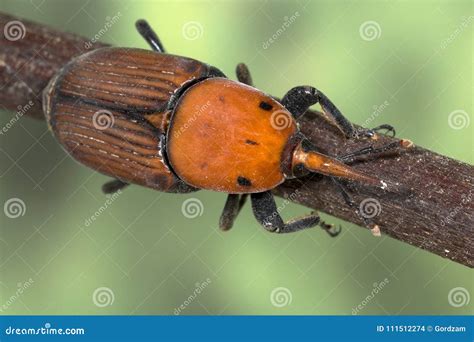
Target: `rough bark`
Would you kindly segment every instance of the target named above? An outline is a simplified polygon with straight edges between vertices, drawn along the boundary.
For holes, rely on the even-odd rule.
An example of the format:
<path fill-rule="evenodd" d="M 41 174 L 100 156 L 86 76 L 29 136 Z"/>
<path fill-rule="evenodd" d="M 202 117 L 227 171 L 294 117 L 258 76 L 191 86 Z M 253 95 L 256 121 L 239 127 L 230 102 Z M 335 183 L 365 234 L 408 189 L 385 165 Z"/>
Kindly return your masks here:
<path fill-rule="evenodd" d="M 474 189 L 474 167 L 419 147 L 415 146 L 407 150 L 354 162 L 353 167 L 387 182 L 390 186 L 384 189 L 352 183 L 347 185 L 356 205 L 368 215 L 377 214 L 371 220 L 383 233 L 400 240 L 470 267 L 474 266 L 473 250 L 474 240 L 474 204 L 472 200 Z M 18 117 L 19 106 L 25 107 L 31 100 L 34 104 L 20 113 L 42 119 L 41 93 L 51 77 L 72 57 L 105 45 L 91 42 L 79 36 L 62 32 L 37 24 L 0 13 L 0 104 L 8 110 L 14 111 L 11 118 Z M 329 179 L 313 175 L 302 179 L 288 181 L 275 190 L 276 194 L 310 207 L 363 226 L 363 222 L 355 209 L 347 206 L 337 188 Z M 346 141 L 342 135 L 324 115 L 315 111 L 308 111 L 300 121 L 301 130 L 322 151 L 332 155 L 337 155 L 372 144 L 377 146 L 397 139 L 381 136 L 378 140 Z M 5 25 L 19 19 L 26 29 L 24 37 L 14 41 L 6 39 L 4 32 Z"/>

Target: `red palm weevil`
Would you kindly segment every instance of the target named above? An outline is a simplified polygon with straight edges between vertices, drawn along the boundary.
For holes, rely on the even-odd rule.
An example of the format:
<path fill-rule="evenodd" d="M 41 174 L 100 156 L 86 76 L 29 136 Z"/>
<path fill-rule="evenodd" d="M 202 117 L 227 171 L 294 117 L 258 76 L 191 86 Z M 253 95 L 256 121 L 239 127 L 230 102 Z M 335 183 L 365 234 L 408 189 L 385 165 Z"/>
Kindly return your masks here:
<path fill-rule="evenodd" d="M 58 140 L 73 157 L 86 165 L 116 179 L 103 185 L 104 193 L 112 193 L 132 183 L 167 192 L 184 193 L 205 189 L 227 193 L 228 197 L 220 221 L 220 227 L 225 230 L 230 228 L 250 193 L 255 218 L 270 232 L 288 233 L 319 225 L 331 235 L 337 234 L 314 213 L 285 223 L 279 215 L 271 190 L 287 179 L 314 172 L 329 176 L 335 181 L 340 178 L 382 186 L 381 180 L 361 173 L 343 163 L 356 155 L 382 152 L 393 148 L 393 144 L 377 148 L 370 147 L 344 156 L 332 157 L 318 152 L 299 130 L 297 121 L 312 104 L 319 103 L 326 114 L 331 117 L 347 138 L 372 137 L 377 130 L 384 129 L 395 133 L 390 125 L 382 125 L 371 130 L 356 130 L 331 101 L 319 90 L 310 86 L 299 86 L 289 90 L 281 100 L 277 100 L 253 87 L 248 69 L 241 63 L 237 68 L 237 81 L 230 80 L 218 69 L 193 59 L 167 54 L 157 35 L 143 19 L 136 22 L 137 29 L 154 51 L 131 48 L 103 48 L 86 53 L 72 60 L 51 80 L 43 95 L 44 111 L 50 128 Z"/>

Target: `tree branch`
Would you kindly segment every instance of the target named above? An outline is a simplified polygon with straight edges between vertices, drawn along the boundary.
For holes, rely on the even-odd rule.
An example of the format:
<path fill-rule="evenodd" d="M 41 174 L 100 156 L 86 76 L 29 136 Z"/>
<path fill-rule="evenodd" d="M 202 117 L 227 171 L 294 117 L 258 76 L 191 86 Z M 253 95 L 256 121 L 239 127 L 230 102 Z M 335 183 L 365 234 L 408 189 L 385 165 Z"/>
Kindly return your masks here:
<path fill-rule="evenodd" d="M 474 167 L 419 147 L 414 147 L 403 152 L 353 163 L 354 168 L 375 176 L 389 183 L 399 183 L 396 187 L 390 186 L 385 190 L 353 183 L 347 184 L 358 208 L 360 203 L 368 205 L 371 201 L 376 215 L 372 220 L 382 232 L 400 240 L 470 267 L 474 267 L 473 253 L 474 239 L 474 205 L 472 200 L 474 189 Z M 8 110 L 16 111 L 31 100 L 34 105 L 26 111 L 26 115 L 42 118 L 41 93 L 51 77 L 71 58 L 107 44 L 92 44 L 82 37 L 62 32 L 24 20 L 20 20 L 26 29 L 25 37 L 11 42 L 2 35 L 0 50 L 0 103 Z M 275 193 L 296 202 L 363 226 L 362 222 L 355 209 L 347 206 L 337 188 L 329 179 L 313 175 L 305 178 L 288 181 L 276 189 Z M 372 144 L 381 145 L 398 139 L 382 137 L 375 141 L 345 141 L 342 135 L 324 115 L 315 111 L 308 111 L 300 121 L 303 133 L 322 151 L 331 155 L 339 155 Z M 0 31 L 3 35 L 5 25 L 17 19 L 0 13 Z M 371 214 L 366 206 L 367 215 Z"/>

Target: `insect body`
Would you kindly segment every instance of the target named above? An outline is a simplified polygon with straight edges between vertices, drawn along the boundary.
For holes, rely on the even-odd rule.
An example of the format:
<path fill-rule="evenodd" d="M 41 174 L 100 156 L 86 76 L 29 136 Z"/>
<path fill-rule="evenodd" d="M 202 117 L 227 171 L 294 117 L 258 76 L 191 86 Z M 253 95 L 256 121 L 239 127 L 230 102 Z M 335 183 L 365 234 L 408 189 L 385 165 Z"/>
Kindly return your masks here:
<path fill-rule="evenodd" d="M 312 105 L 319 102 L 326 113 L 332 117 L 348 138 L 360 136 L 329 99 L 315 88 L 306 86 L 292 88 L 280 102 L 253 87 L 250 75 L 244 65 L 239 65 L 237 72 L 239 82 L 229 80 L 219 69 L 192 59 L 166 54 L 159 39 L 145 21 L 138 21 L 137 29 L 155 51 L 123 48 L 104 48 L 87 53 L 73 60 L 54 77 L 44 92 L 44 110 L 49 126 L 63 146 L 80 162 L 116 179 L 104 185 L 104 192 L 112 192 L 132 183 L 167 192 L 188 192 L 205 189 L 229 193 L 220 222 L 221 229 L 229 229 L 249 194 L 251 194 L 252 206 L 256 218 L 268 231 L 282 233 L 291 232 L 319 225 L 330 233 L 330 226 L 321 222 L 317 213 L 284 224 L 278 213 L 271 191 L 286 179 L 312 172 L 379 185 L 380 181 L 351 169 L 342 162 L 353 155 L 384 151 L 392 146 L 377 149 L 369 148 L 338 159 L 317 152 L 299 131 L 296 120 Z M 371 136 L 374 130 L 365 130 L 362 135 Z M 387 124 L 376 128 L 393 129 Z"/>

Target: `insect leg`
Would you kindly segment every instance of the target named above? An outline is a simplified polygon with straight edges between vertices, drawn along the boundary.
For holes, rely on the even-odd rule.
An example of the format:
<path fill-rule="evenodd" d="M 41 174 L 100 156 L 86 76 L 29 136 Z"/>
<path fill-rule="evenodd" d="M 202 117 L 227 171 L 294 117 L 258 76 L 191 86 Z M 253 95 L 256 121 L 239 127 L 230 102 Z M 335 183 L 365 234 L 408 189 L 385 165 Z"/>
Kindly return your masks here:
<path fill-rule="evenodd" d="M 249 70 L 245 63 L 239 63 L 236 68 L 236 72 L 237 78 L 239 81 L 240 82 L 250 86 L 253 86 L 253 83 L 251 75 Z"/>
<path fill-rule="evenodd" d="M 398 142 L 393 142 L 382 146 L 377 148 L 372 147 L 374 146 L 369 146 L 361 149 L 338 157 L 337 159 L 342 160 L 340 161 L 346 162 L 350 161 L 356 157 L 359 156 L 369 155 L 373 154 L 377 154 L 396 149 L 398 147 L 400 147 L 400 143 L 397 141 Z"/>
<path fill-rule="evenodd" d="M 347 138 L 357 137 L 357 133 L 352 124 L 326 96 L 316 88 L 309 86 L 299 86 L 291 89 L 287 92 L 281 101 L 282 105 L 297 119 L 303 115 L 312 105 L 319 103 L 325 113 L 333 118 L 338 126 L 343 132 Z"/>
<path fill-rule="evenodd" d="M 396 132 L 393 126 L 387 124 L 383 124 L 369 130 L 367 131 L 378 132 L 384 130 L 385 130 L 385 133 L 383 134 L 387 135 L 389 132 L 393 138 L 396 134 Z"/>
<path fill-rule="evenodd" d="M 318 225 L 331 235 L 334 236 L 338 234 L 331 231 L 332 226 L 320 221 L 319 215 L 315 212 L 303 217 L 294 219 L 284 223 L 280 215 L 277 210 L 276 204 L 273 195 L 270 191 L 259 193 L 255 193 L 251 194 L 252 206 L 253 212 L 257 220 L 267 231 L 275 233 L 290 233 L 313 227 Z"/>
<path fill-rule="evenodd" d="M 326 222 L 322 221 L 320 221 L 319 225 L 322 229 L 326 231 L 328 235 L 332 236 L 330 237 L 335 237 L 339 235 L 342 229 L 342 227 L 340 226 L 336 229 L 334 229 L 334 225 L 332 224 L 327 224 Z"/>
<path fill-rule="evenodd" d="M 161 53 L 165 53 L 165 50 L 160 40 L 157 35 L 148 23 L 148 22 L 142 19 L 140 19 L 135 24 L 136 28 L 140 34 L 147 42 L 153 50 Z"/>
<path fill-rule="evenodd" d="M 343 197 L 344 200 L 347 205 L 351 208 L 355 208 L 355 204 L 353 200 L 348 193 L 345 186 L 336 178 L 334 177 L 330 177 L 331 179 L 337 187 Z M 356 208 L 356 210 L 357 214 L 363 221 L 366 226 L 369 227 L 371 223 L 370 223 L 368 219 L 361 214 L 359 208 Z"/>
<path fill-rule="evenodd" d="M 233 225 L 234 221 L 238 215 L 241 209 L 245 203 L 248 196 L 247 194 L 240 195 L 236 194 L 229 194 L 226 201 L 224 208 L 219 221 L 219 225 L 220 229 L 225 231 L 230 229 Z"/>
<path fill-rule="evenodd" d="M 111 194 L 116 192 L 124 188 L 130 184 L 117 179 L 115 179 L 105 183 L 102 187 L 102 191 L 106 194 Z"/>
<path fill-rule="evenodd" d="M 334 177 L 330 177 L 330 178 L 334 183 L 337 187 L 343 197 L 344 200 L 346 204 L 347 205 L 352 208 L 353 207 L 355 206 L 354 202 L 346 190 L 344 186 L 338 179 Z"/>

